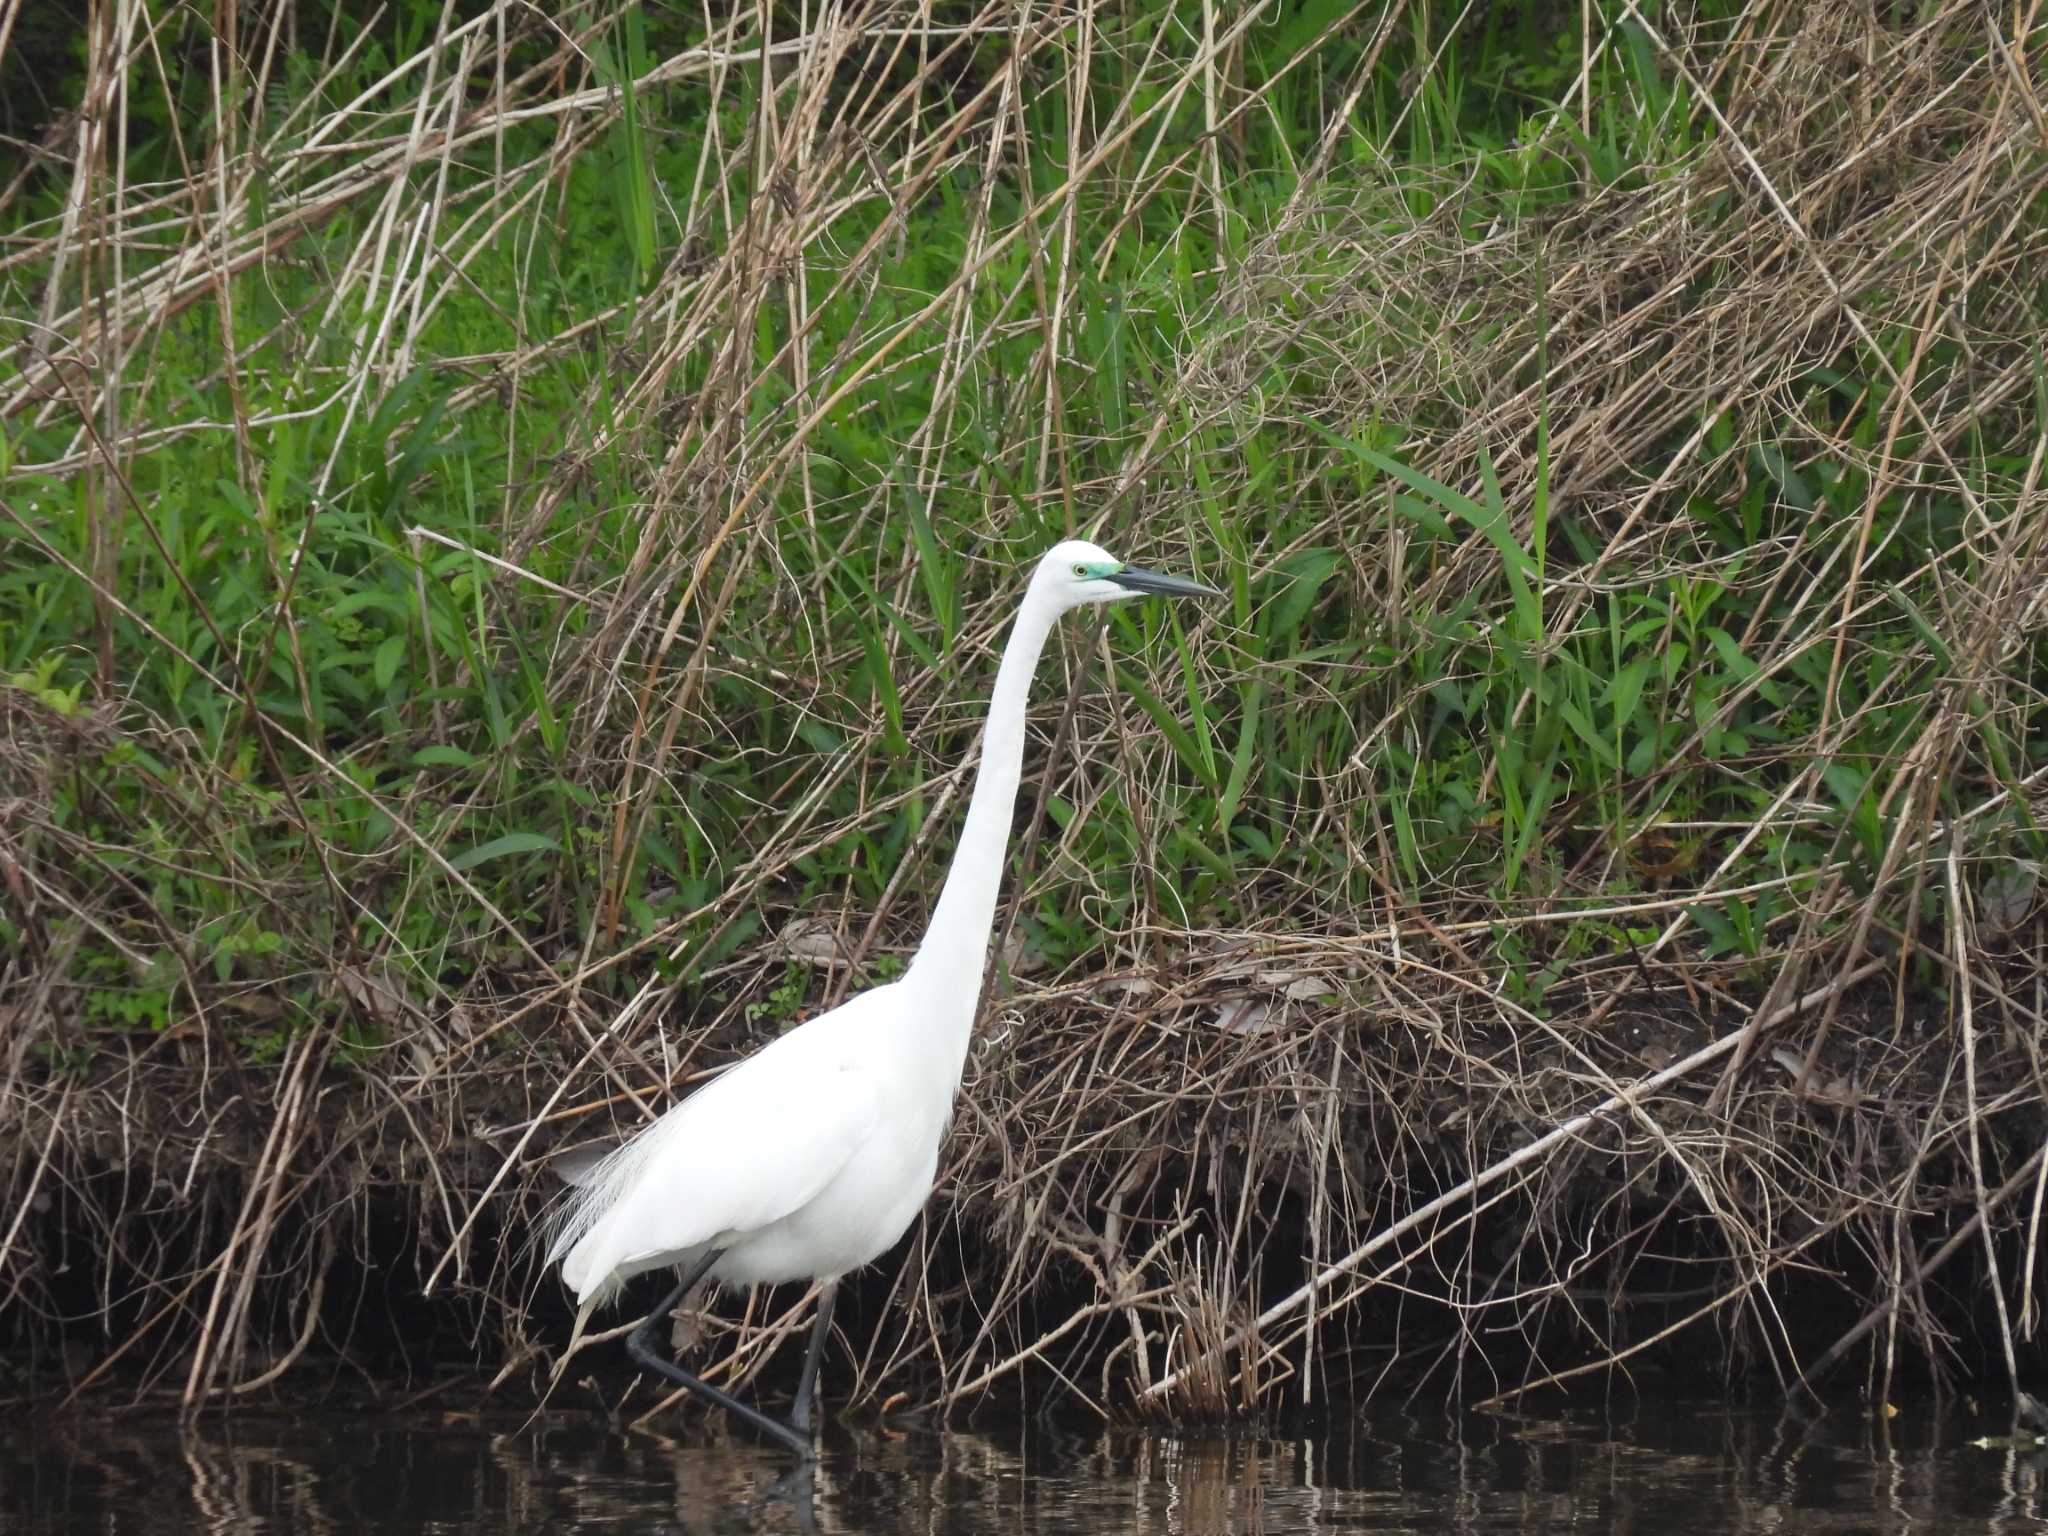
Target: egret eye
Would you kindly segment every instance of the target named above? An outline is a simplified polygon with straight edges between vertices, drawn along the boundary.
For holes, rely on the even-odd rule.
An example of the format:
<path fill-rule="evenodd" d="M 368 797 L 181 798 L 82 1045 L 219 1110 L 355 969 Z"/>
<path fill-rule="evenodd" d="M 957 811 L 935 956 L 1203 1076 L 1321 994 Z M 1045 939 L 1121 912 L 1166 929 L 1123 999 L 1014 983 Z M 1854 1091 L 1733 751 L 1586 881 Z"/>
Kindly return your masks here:
<path fill-rule="evenodd" d="M 1082 564 L 1077 563 L 1072 567 L 1074 575 L 1085 579 L 1089 575 L 1088 567 Z"/>

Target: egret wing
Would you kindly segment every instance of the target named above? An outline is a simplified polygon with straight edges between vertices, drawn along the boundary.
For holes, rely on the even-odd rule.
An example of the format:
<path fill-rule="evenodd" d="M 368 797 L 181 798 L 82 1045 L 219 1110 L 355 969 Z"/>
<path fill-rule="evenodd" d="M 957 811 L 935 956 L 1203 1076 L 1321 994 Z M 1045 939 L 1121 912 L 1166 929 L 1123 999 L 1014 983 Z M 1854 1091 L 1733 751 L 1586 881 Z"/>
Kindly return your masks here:
<path fill-rule="evenodd" d="M 817 1198 L 881 1124 L 886 1108 L 863 1025 L 881 999 L 870 992 L 784 1036 L 690 1095 L 589 1174 L 587 1183 L 573 1192 L 550 1259 L 563 1258 L 563 1278 L 582 1299 L 620 1279 L 778 1222 Z"/>

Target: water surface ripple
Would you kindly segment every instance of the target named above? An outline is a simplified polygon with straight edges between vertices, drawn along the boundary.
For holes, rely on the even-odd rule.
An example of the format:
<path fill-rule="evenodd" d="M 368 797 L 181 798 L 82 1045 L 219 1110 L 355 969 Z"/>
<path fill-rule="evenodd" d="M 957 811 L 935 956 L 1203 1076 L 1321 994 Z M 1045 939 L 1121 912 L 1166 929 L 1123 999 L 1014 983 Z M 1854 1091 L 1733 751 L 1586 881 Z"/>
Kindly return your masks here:
<path fill-rule="evenodd" d="M 785 1454 L 690 1427 L 680 1438 L 616 1430 L 595 1416 L 556 1412 L 530 1426 L 515 1417 L 335 1410 L 241 1412 L 187 1426 L 152 1416 L 22 1416 L 0 1442 L 0 1531 L 128 1536 L 206 1530 L 224 1533 L 379 1531 L 505 1536 L 509 1532 L 914 1532 L 921 1536 L 1075 1536 L 1105 1532 L 1246 1536 L 1298 1531 L 1523 1532 L 1572 1529 L 1679 1536 L 1703 1533 L 2042 1529 L 2043 1456 L 1972 1448 L 1968 1441 L 2002 1426 L 1960 1416 L 1872 1420 L 1851 1403 L 1816 1421 L 1722 1407 L 1646 1404 L 1484 1418 L 1363 1413 L 1313 1440 L 1241 1434 L 1190 1436 L 1031 1425 L 946 1431 L 829 1425 L 815 1472 L 792 1479 Z"/>

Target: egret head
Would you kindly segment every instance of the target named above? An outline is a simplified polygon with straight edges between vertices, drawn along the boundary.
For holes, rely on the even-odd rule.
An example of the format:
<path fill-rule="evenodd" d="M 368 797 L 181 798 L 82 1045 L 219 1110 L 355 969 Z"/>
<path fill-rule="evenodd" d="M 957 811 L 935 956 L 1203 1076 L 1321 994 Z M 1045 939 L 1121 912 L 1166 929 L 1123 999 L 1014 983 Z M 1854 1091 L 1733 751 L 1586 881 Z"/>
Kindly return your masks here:
<path fill-rule="evenodd" d="M 1116 601 L 1144 594 L 1179 596 L 1219 596 L 1216 590 L 1194 580 L 1131 567 L 1090 542 L 1070 539 L 1055 546 L 1044 556 L 1034 577 L 1034 584 L 1049 591 L 1062 610 L 1092 604 Z"/>

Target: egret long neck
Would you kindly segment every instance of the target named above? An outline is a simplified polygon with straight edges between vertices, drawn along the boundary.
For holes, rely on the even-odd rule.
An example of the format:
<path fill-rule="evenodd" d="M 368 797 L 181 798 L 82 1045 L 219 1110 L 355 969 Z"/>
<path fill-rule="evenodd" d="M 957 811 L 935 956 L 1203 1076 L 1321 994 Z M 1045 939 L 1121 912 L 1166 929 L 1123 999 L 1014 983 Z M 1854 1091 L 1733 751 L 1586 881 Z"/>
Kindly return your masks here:
<path fill-rule="evenodd" d="M 906 984 L 931 988 L 931 1021 L 963 1055 L 982 983 L 998 894 L 1005 865 L 1024 750 L 1028 698 L 1034 671 L 1057 614 L 1033 590 L 1021 605 L 999 666 L 981 742 L 976 779 L 955 854 L 924 939 L 906 975 Z"/>

